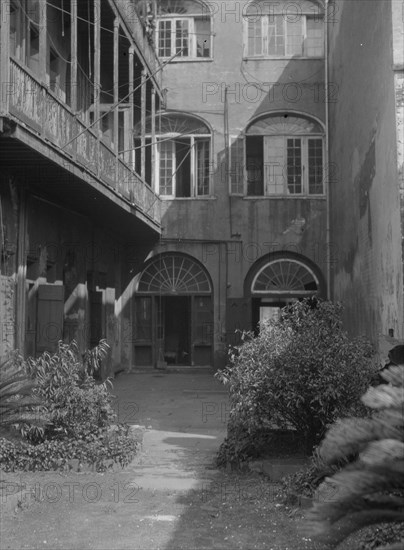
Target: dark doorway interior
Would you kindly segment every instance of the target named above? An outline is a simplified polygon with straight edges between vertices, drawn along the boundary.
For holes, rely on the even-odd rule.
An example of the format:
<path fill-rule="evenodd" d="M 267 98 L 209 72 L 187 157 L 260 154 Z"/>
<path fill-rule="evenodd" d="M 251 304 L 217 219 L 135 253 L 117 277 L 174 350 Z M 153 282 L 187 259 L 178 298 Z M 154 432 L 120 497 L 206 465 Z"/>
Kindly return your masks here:
<path fill-rule="evenodd" d="M 190 347 L 191 337 L 191 306 L 190 297 L 186 296 L 165 296 L 163 299 L 165 303 L 164 308 L 165 313 L 164 318 L 164 331 L 165 335 L 164 350 L 164 357 L 168 364 L 189 365 L 191 361 L 191 351 Z"/>
<path fill-rule="evenodd" d="M 282 300 L 282 298 L 279 300 L 275 299 L 271 300 L 264 300 L 260 298 L 253 298 L 252 303 L 252 323 L 255 336 L 258 336 L 259 332 L 259 324 L 262 320 L 266 318 L 270 318 L 276 315 L 276 311 L 286 306 L 290 300 L 286 299 Z"/>
<path fill-rule="evenodd" d="M 191 197 L 191 189 L 190 185 L 191 179 L 191 165 L 190 142 L 189 138 L 187 139 L 178 139 L 176 142 L 176 157 L 177 161 L 176 178 L 176 197 Z"/>

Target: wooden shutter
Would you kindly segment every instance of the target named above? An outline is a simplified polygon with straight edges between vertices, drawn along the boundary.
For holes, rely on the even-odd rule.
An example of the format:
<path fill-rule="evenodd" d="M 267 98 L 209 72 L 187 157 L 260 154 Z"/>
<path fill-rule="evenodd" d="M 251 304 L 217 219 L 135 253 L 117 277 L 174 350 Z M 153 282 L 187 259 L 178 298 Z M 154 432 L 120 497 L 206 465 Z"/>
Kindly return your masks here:
<path fill-rule="evenodd" d="M 58 341 L 62 339 L 63 335 L 64 305 L 64 286 L 60 285 L 52 285 L 46 284 L 38 286 L 37 321 L 37 334 L 36 349 L 37 353 L 41 353 L 45 351 L 56 351 Z"/>
<path fill-rule="evenodd" d="M 231 144 L 229 154 L 230 158 L 229 160 L 230 168 L 229 166 L 230 178 L 230 194 L 244 194 L 244 146 L 244 137 L 231 137 Z"/>

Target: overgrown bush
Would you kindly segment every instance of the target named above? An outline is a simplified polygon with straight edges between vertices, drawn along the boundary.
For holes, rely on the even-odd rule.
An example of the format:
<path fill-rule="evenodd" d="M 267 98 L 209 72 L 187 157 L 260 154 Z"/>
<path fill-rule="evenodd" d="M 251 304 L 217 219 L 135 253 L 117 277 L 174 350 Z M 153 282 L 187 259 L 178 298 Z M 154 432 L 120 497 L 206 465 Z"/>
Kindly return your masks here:
<path fill-rule="evenodd" d="M 26 363 L 26 369 L 29 374 L 36 382 L 34 393 L 45 403 L 49 417 L 49 422 L 41 440 L 55 437 L 62 438 L 66 437 L 75 438 L 83 437 L 107 426 L 116 420 L 112 405 L 112 396 L 108 389 L 111 384 L 109 379 L 99 385 L 81 361 L 76 342 L 72 341 L 69 345 L 59 341 L 57 351 L 52 354 L 45 351 L 39 358 L 29 358 Z M 34 440 L 41 439 L 37 433 L 30 431 L 26 434 Z"/>
<path fill-rule="evenodd" d="M 404 365 L 390 367 L 380 374 L 387 383 L 368 390 L 363 397 L 363 403 L 374 411 L 370 418 L 349 418 L 335 424 L 329 431 L 319 450 L 319 456 L 330 467 L 345 458 L 349 464 L 329 480 L 339 489 L 331 502 L 320 502 L 316 504 L 308 519 L 308 531 L 313 535 L 323 536 L 328 543 L 335 547 L 354 533 L 368 526 L 374 526 L 373 534 L 377 534 L 377 528 L 386 523 L 397 524 L 397 528 L 390 530 L 391 541 L 386 536 L 378 537 L 385 550 L 398 550 L 403 548 L 404 538 Z M 400 542 L 393 538 L 399 534 L 401 538 Z M 392 542 L 391 546 L 385 547 L 385 542 Z"/>
<path fill-rule="evenodd" d="M 23 362 L 18 354 L 14 354 L 11 358 L 0 364 L 0 436 L 16 437 L 17 433 L 16 426 L 29 426 L 31 430 L 35 430 L 39 433 L 43 432 L 43 428 L 46 422 L 46 417 L 41 406 L 41 401 L 32 394 L 35 387 L 35 381 L 28 376 L 23 367 Z"/>
<path fill-rule="evenodd" d="M 6 472 L 24 470 L 34 471 L 43 470 L 64 470 L 69 469 L 69 462 L 73 459 L 79 460 L 80 465 L 79 469 L 84 465 L 93 465 L 97 471 L 106 471 L 108 463 L 118 464 L 124 468 L 134 457 L 138 448 L 138 442 L 128 434 L 127 426 L 118 425 L 112 434 L 99 431 L 91 435 L 89 434 L 82 438 L 47 439 L 35 445 L 26 441 L 11 441 L 0 437 L 0 461 L 2 469 Z"/>
<path fill-rule="evenodd" d="M 75 342 L 68 344 L 59 341 L 56 353 L 43 353 L 40 357 L 24 359 L 15 354 L 13 360 L 18 372 L 23 372 L 30 391 L 30 404 L 41 402 L 41 415 L 46 418 L 46 423 L 40 427 L 24 421 L 24 416 L 17 422 L 23 441 L 12 441 L 0 438 L 0 456 L 3 470 L 10 471 L 22 469 L 29 470 L 64 469 L 70 459 L 77 459 L 81 462 L 92 464 L 99 470 L 104 470 L 106 460 L 125 465 L 134 457 L 138 444 L 128 432 L 128 426 L 116 423 L 117 417 L 113 407 L 113 396 L 108 389 L 113 385 L 109 378 L 103 383 L 98 383 L 93 376 L 100 367 L 101 362 L 108 352 L 109 345 L 104 341 L 81 357 Z"/>
<path fill-rule="evenodd" d="M 283 309 L 279 320 L 266 322 L 261 325 L 259 335 L 244 334 L 244 344 L 231 351 L 229 367 L 215 375 L 229 388 L 230 404 L 228 435 L 219 455 L 221 462 L 243 459 L 257 452 L 256 436 L 266 430 L 275 428 L 295 430 L 299 436 L 306 440 L 308 454 L 319 443 L 329 425 L 339 418 L 351 414 L 366 414 L 360 399 L 375 373 L 376 367 L 370 359 L 372 353 L 371 344 L 362 338 L 350 339 L 342 327 L 342 305 L 329 302 L 303 300 Z"/>

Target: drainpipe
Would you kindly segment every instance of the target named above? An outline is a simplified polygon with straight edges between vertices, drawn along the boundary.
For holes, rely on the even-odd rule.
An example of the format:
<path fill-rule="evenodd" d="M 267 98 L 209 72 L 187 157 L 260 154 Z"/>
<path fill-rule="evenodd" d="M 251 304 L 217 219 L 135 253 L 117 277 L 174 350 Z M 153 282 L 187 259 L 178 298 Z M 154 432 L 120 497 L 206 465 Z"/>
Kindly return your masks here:
<path fill-rule="evenodd" d="M 329 76 L 328 47 L 328 12 L 329 0 L 325 0 L 324 50 L 325 56 L 325 125 L 326 129 L 325 152 L 325 157 L 328 175 L 325 182 L 326 192 L 326 226 L 327 268 L 327 297 L 330 301 L 332 297 L 331 286 L 331 224 L 330 217 L 331 211 L 330 188 L 330 174 L 329 143 L 329 110 L 328 93 L 329 89 L 328 80 Z"/>

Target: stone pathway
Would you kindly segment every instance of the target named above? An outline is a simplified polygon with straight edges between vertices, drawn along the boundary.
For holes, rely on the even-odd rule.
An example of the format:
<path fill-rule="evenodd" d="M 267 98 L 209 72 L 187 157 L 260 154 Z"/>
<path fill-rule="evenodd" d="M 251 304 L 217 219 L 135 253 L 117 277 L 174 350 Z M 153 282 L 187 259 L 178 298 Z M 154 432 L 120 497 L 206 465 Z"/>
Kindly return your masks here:
<path fill-rule="evenodd" d="M 26 502 L 16 508 L 3 506 L 1 548 L 13 550 L 28 549 L 81 550 L 87 548 L 97 550 L 189 550 L 236 549 L 299 550 L 319 548 L 304 536 L 295 517 L 289 517 L 274 500 L 273 487 L 258 473 L 239 474 L 216 470 L 214 464 L 215 455 L 226 430 L 227 397 L 220 385 L 208 374 L 151 374 L 122 375 L 114 384 L 114 392 L 117 396 L 117 408 L 121 419 L 143 427 L 143 449 L 125 471 L 105 474 L 86 473 L 62 474 L 49 472 L 6 476 L 6 481 L 20 483 Z M 37 489 L 37 499 L 27 498 L 33 487 Z"/>

